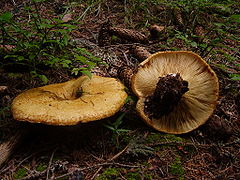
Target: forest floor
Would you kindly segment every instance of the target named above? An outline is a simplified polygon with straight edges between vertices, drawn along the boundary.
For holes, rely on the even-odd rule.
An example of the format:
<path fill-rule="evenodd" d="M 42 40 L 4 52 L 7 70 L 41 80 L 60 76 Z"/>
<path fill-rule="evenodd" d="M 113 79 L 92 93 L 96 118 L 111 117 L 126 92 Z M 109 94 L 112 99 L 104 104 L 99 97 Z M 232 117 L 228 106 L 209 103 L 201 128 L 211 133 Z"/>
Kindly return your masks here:
<path fill-rule="evenodd" d="M 98 46 L 98 33 L 103 23 L 109 19 L 113 26 L 130 29 L 143 33 L 146 37 L 150 36 L 149 27 L 155 23 L 160 29 L 160 36 L 155 39 L 150 39 L 148 43 L 140 42 L 133 42 L 116 36 L 112 36 L 109 44 L 102 48 L 111 50 L 121 60 L 129 61 L 134 60 L 133 64 L 138 64 L 138 59 L 129 50 L 132 45 L 137 45 L 143 47 L 150 52 L 183 50 L 192 51 L 200 55 L 208 62 L 219 78 L 220 90 L 218 103 L 214 113 L 205 124 L 193 131 L 182 135 L 175 135 L 159 132 L 147 126 L 138 116 L 134 109 L 123 108 L 114 116 L 103 120 L 74 126 L 61 127 L 38 124 L 32 124 L 13 120 L 11 113 L 11 102 L 17 95 L 25 90 L 44 85 L 39 79 L 31 76 L 28 70 L 4 65 L 5 61 L 0 53 L 0 88 L 0 120 L 0 143 L 4 143 L 15 138 L 14 148 L 10 156 L 0 168 L 0 179 L 6 180 L 19 179 L 96 179 L 100 180 L 109 179 L 150 179 L 240 179 L 240 84 L 239 76 L 240 64 L 239 41 L 240 37 L 239 22 L 239 1 L 223 1 L 221 5 L 209 0 L 207 5 L 192 1 L 139 1 L 135 0 L 129 1 L 81 1 L 53 0 L 37 2 L 41 15 L 48 19 L 63 17 L 67 14 L 70 19 L 79 22 L 78 28 L 71 32 L 71 39 L 84 39 Z M 43 73 L 48 79 L 48 84 L 66 81 L 75 77 L 68 68 L 46 68 Z M 16 16 L 22 16 L 28 18 L 24 13 L 24 5 L 30 2 L 26 0 L 0 2 L 1 9 L 0 13 L 10 11 Z M 238 21 L 230 22 L 229 17 L 238 17 Z M 85 47 L 88 51 L 93 53 L 93 49 Z M 31 8 L 36 7 L 30 4 Z M 119 124 L 116 127 L 116 120 Z"/>

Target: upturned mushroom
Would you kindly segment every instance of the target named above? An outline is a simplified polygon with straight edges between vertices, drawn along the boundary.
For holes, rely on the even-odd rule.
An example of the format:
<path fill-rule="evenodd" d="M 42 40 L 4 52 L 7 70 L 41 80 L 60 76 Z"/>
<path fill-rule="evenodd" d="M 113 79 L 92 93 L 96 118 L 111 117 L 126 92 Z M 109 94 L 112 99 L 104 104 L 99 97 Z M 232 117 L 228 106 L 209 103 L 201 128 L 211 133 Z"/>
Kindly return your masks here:
<path fill-rule="evenodd" d="M 131 84 L 133 92 L 137 95 L 139 99 L 137 103 L 137 110 L 145 122 L 150 126 L 160 131 L 175 134 L 186 133 L 195 129 L 207 121 L 213 112 L 217 103 L 219 88 L 218 79 L 215 73 L 203 59 L 195 53 L 186 51 L 177 51 L 175 52 L 159 52 L 152 55 L 140 64 L 137 72 L 133 75 Z"/>
<path fill-rule="evenodd" d="M 124 105 L 127 95 L 122 84 L 117 80 L 113 78 L 102 77 L 94 75 L 92 77 L 82 76 L 76 79 L 67 82 L 49 85 L 28 90 L 19 95 L 13 100 L 12 107 L 13 118 L 20 121 L 28 121 L 34 123 L 41 123 L 55 125 L 73 125 L 102 119 L 113 115 Z"/>

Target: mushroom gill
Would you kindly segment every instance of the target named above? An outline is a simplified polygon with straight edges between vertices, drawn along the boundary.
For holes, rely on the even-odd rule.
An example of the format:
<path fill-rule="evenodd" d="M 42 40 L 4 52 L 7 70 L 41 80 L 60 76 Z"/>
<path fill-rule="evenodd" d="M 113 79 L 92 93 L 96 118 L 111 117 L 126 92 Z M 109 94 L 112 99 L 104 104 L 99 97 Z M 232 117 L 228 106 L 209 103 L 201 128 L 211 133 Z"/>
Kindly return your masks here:
<path fill-rule="evenodd" d="M 212 114 L 216 106 L 218 97 L 219 85 L 217 76 L 208 64 L 199 56 L 193 52 L 185 51 L 170 51 L 168 52 L 159 52 L 150 56 L 139 65 L 137 72 L 133 75 L 131 85 L 133 92 L 139 97 L 136 107 L 139 114 L 146 123 L 157 130 L 169 133 L 176 134 L 186 133 L 195 129 L 207 121 Z"/>

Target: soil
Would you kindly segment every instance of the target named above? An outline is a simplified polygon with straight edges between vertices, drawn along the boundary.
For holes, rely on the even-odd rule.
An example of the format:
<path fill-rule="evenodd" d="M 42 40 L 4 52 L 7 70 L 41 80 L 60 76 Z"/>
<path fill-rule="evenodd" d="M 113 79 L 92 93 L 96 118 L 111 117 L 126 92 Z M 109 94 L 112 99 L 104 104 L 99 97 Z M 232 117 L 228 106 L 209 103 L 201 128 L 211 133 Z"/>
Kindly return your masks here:
<path fill-rule="evenodd" d="M 98 45 L 97 37 L 102 25 L 108 18 L 112 23 L 114 27 L 132 29 L 149 37 L 150 33 L 146 25 L 157 24 L 164 27 L 163 34 L 157 39 L 150 39 L 149 43 L 129 41 L 125 38 L 112 37 L 104 49 L 113 52 L 123 63 L 136 67 L 139 62 L 136 54 L 131 54 L 132 45 L 144 47 L 151 53 L 159 51 L 178 50 L 186 50 L 193 51 L 199 54 L 208 62 L 219 78 L 220 88 L 219 102 L 214 113 L 206 123 L 197 129 L 189 133 L 181 135 L 174 135 L 158 132 L 145 125 L 134 110 L 136 99 L 129 89 L 130 101 L 114 116 L 100 121 L 66 127 L 49 126 L 40 124 L 32 124 L 25 122 L 16 122 L 12 117 L 10 107 L 12 101 L 17 95 L 25 90 L 35 87 L 42 86 L 41 82 L 31 77 L 27 68 L 19 71 L 19 67 L 0 68 L 0 141 L 1 145 L 17 136 L 17 143 L 12 146 L 8 144 L 7 148 L 12 149 L 10 155 L 0 168 L 0 179 L 6 180 L 19 179 L 69 179 L 73 180 L 82 179 L 183 179 L 240 179 L 240 155 L 239 151 L 240 145 L 240 85 L 239 81 L 231 79 L 229 74 L 239 74 L 239 60 L 227 61 L 225 56 L 219 52 L 223 51 L 239 59 L 239 53 L 232 50 L 237 47 L 237 40 L 226 37 L 223 43 L 230 48 L 222 47 L 211 47 L 212 49 L 219 50 L 217 54 L 206 49 L 204 50 L 194 46 L 187 46 L 184 40 L 180 38 L 173 38 L 173 32 L 179 31 L 186 32 L 183 22 L 175 19 L 169 8 L 164 5 L 148 8 L 154 18 L 148 20 L 140 10 L 129 15 L 131 7 L 121 1 L 102 1 L 91 6 L 77 1 L 70 5 L 70 1 L 63 0 L 40 2 L 39 8 L 42 16 L 49 19 L 66 14 L 71 14 L 73 19 L 80 21 L 79 28 L 72 33 L 72 39 L 81 38 Z M 62 82 L 75 78 L 68 70 L 63 68 L 47 68 L 45 74 L 49 80 L 48 84 Z M 17 16 L 27 16 L 21 13 L 25 3 L 29 0 L 20 0 L 18 1 L 1 1 L 0 6 L 3 7 L 0 11 L 10 11 Z M 210 36 L 214 39 L 217 35 L 207 30 L 204 25 L 199 24 L 196 31 Z M 214 15 L 206 13 L 203 19 L 209 23 L 218 18 L 218 14 Z M 107 76 L 118 77 L 116 73 L 107 72 Z M 232 34 L 239 37 L 240 32 L 233 30 Z M 204 36 L 200 38 L 196 36 L 196 41 L 203 41 Z M 112 62 L 113 69 L 119 66 Z M 227 68 L 221 68 L 220 64 L 225 64 Z M 93 52 L 93 48 L 88 50 Z"/>
<path fill-rule="evenodd" d="M 158 84 L 157 82 L 156 88 L 153 94 L 147 97 L 144 103 L 144 111 L 150 118 L 150 119 L 154 118 L 158 119 L 164 115 L 168 115 L 178 104 L 183 94 L 187 92 L 189 90 L 188 87 L 188 82 L 183 80 L 180 75 L 179 73 L 175 74 L 169 74 L 164 77 L 159 77 Z"/>

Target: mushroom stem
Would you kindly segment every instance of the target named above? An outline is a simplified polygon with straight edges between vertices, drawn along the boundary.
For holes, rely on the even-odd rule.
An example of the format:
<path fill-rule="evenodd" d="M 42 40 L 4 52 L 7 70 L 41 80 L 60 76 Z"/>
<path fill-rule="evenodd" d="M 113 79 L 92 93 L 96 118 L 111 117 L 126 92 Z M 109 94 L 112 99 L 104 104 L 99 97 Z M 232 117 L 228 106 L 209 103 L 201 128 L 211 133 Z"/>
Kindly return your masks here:
<path fill-rule="evenodd" d="M 175 74 L 169 74 L 164 77 L 159 77 L 159 80 L 156 86 L 156 88 L 153 94 L 147 97 L 145 101 L 145 105 L 144 110 L 147 115 L 152 119 L 153 118 L 159 118 L 170 113 L 178 103 L 183 95 L 185 93 L 189 90 L 188 87 L 188 82 L 183 80 L 181 77 L 179 73 Z"/>

